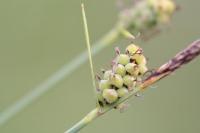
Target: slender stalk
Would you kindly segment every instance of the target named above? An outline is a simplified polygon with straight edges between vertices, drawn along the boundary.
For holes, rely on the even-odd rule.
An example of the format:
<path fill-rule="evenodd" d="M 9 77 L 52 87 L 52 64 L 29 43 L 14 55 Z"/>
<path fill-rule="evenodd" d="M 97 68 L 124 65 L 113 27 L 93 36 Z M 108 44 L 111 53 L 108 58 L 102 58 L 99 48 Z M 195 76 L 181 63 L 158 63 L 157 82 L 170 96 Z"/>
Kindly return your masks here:
<path fill-rule="evenodd" d="M 153 84 L 157 82 L 161 79 L 169 75 L 173 72 L 178 69 L 183 65 L 188 63 L 197 57 L 200 53 L 200 40 L 197 40 L 191 44 L 185 49 L 179 53 L 173 58 L 171 59 L 166 63 L 157 69 L 136 88 L 126 96 L 120 99 L 120 100 L 113 104 L 100 109 L 101 108 L 96 108 L 84 118 L 74 126 L 65 132 L 66 133 L 76 133 L 81 130 L 81 129 L 87 125 L 93 120 L 99 116 L 102 115 L 111 110 L 115 107 L 121 103 L 122 103 L 139 92 L 144 90 Z M 89 121 L 86 120 L 89 119 Z"/>
<path fill-rule="evenodd" d="M 90 42 L 89 32 L 87 22 L 85 11 L 84 6 L 84 5 L 82 2 L 81 7 L 82 11 L 83 23 L 85 33 L 86 43 L 88 52 L 90 67 L 92 80 L 93 86 L 95 97 L 96 99 L 96 94 L 97 90 L 96 92 L 95 76 L 94 71 L 92 58 Z M 97 102 L 98 104 L 98 101 Z"/>
<path fill-rule="evenodd" d="M 94 120 L 96 118 L 99 116 L 100 116 L 99 109 L 100 108 L 96 108 L 94 109 L 89 113 L 81 120 L 76 124 L 64 133 L 76 133 L 82 129 L 84 127 Z"/>

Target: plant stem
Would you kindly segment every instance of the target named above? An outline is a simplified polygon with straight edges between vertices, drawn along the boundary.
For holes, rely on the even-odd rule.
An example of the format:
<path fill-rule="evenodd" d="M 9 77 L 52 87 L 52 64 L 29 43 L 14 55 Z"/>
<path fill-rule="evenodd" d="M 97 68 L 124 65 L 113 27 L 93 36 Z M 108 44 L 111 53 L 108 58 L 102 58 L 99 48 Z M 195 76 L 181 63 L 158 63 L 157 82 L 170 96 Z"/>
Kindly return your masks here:
<path fill-rule="evenodd" d="M 89 61 L 91 74 L 93 86 L 94 93 L 97 98 L 97 93 L 96 89 L 97 90 L 95 82 L 95 77 L 93 63 L 91 49 L 91 47 L 89 33 L 88 26 L 87 22 L 86 15 L 84 7 L 84 5 L 82 2 L 81 7 L 82 11 L 83 23 L 85 34 L 86 43 L 88 52 Z M 96 102 L 98 106 L 98 99 Z"/>
<path fill-rule="evenodd" d="M 96 108 L 94 109 L 89 113 L 81 120 L 76 124 L 64 133 L 76 133 L 81 130 L 81 129 L 87 125 L 92 121 L 99 116 L 100 116 L 99 109 L 100 108 Z"/>
<path fill-rule="evenodd" d="M 189 46 L 179 53 L 173 58 L 171 59 L 166 63 L 157 69 L 136 88 L 132 91 L 126 96 L 118 100 L 117 102 L 105 107 L 101 108 L 96 108 L 92 111 L 85 117 L 71 128 L 64 133 L 76 133 L 81 130 L 81 129 L 87 125 L 93 120 L 99 116 L 102 115 L 111 110 L 115 107 L 121 103 L 122 103 L 139 92 L 144 90 L 148 87 L 155 83 L 161 79 L 169 75 L 173 72 L 178 69 L 183 65 L 188 63 L 197 57 L 200 53 L 200 40 L 197 40 L 189 45 Z"/>

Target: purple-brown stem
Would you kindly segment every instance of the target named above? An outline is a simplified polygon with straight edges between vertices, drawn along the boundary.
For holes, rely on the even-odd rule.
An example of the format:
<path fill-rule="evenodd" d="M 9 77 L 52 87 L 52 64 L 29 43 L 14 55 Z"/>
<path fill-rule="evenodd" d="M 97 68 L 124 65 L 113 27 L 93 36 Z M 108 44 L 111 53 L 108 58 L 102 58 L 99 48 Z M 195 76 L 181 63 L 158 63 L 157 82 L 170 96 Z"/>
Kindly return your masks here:
<path fill-rule="evenodd" d="M 198 40 L 192 43 L 186 48 L 175 56 L 175 57 L 171 59 L 166 63 L 154 71 L 149 77 L 144 80 L 141 86 L 142 90 L 143 89 L 154 83 L 159 80 L 167 76 L 179 68 L 183 65 L 188 63 L 197 57 L 200 53 L 200 40 Z"/>

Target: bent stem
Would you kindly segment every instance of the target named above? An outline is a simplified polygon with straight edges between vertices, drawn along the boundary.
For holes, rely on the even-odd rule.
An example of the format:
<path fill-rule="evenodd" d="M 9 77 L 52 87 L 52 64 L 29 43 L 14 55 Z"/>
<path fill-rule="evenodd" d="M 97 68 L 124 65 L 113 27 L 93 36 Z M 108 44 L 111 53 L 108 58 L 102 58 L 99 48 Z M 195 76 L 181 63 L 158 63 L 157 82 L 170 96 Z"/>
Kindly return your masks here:
<path fill-rule="evenodd" d="M 200 40 L 198 40 L 194 42 L 182 51 L 175 56 L 175 57 L 171 59 L 166 63 L 157 69 L 136 88 L 132 91 L 126 96 L 120 99 L 115 103 L 111 104 L 113 105 L 106 106 L 102 108 L 96 108 L 93 110 L 80 121 L 71 128 L 64 133 L 76 133 L 91 122 L 96 118 L 102 115 L 111 110 L 115 107 L 121 103 L 122 103 L 139 92 L 144 90 L 161 79 L 169 75 L 182 66 L 188 63 L 197 57 L 200 53 Z"/>

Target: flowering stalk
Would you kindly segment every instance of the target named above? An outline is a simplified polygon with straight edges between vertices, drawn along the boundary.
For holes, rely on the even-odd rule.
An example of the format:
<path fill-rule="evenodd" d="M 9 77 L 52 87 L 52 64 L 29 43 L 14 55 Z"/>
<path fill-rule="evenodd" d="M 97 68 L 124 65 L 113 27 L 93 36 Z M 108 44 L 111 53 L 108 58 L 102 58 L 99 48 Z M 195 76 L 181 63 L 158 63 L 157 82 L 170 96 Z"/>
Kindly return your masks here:
<path fill-rule="evenodd" d="M 114 108 L 118 108 L 120 104 L 124 103 L 127 100 L 132 96 L 137 94 L 140 91 L 157 81 L 163 76 L 157 76 L 158 78 L 154 78 L 154 80 L 151 80 L 151 77 L 140 83 L 141 78 L 147 70 L 145 57 L 142 52 L 142 49 L 137 46 L 131 43 L 126 49 L 126 53 L 122 55 L 119 49 L 116 49 L 117 56 L 114 60 L 112 66 L 112 70 L 108 70 L 103 72 L 104 75 L 102 80 L 99 76 L 99 86 L 97 89 L 97 100 L 98 104 L 97 104 L 95 109 L 94 109 L 80 121 L 71 128 L 64 133 L 75 133 L 79 131 L 88 124 L 96 118 L 100 116 Z M 123 13 L 120 20 L 116 27 L 117 31 L 116 37 L 120 34 L 130 38 L 134 38 L 130 32 L 132 28 L 142 31 L 146 30 L 147 27 L 151 29 L 156 26 L 157 22 L 162 22 L 160 18 L 169 18 L 175 9 L 173 3 L 169 0 L 161 0 L 167 3 L 163 3 L 157 0 L 145 0 L 136 5 L 138 6 L 138 10 L 142 14 L 138 14 L 131 10 L 127 10 L 126 12 L 130 13 L 125 15 Z M 84 25 L 86 38 L 90 62 L 92 77 L 94 77 L 93 67 L 92 62 L 90 46 L 89 39 L 89 35 L 87 27 L 87 23 L 83 3 L 82 8 Z M 136 17 L 136 20 L 141 20 L 137 23 L 132 23 L 132 19 Z M 197 55 L 195 52 L 189 51 L 190 55 Z M 144 13 L 142 11 L 147 8 Z M 136 25 L 140 23 L 142 25 Z M 185 63 L 180 63 L 181 65 Z M 188 58 L 188 62 L 190 61 Z"/>
<path fill-rule="evenodd" d="M 98 41 L 92 45 L 91 52 L 92 55 L 95 55 L 108 46 L 116 42 L 123 37 L 134 38 L 131 34 L 136 34 L 140 33 L 148 38 L 148 34 L 152 34 L 153 30 L 157 29 L 160 25 L 164 25 L 169 21 L 174 12 L 175 3 L 170 0 L 142 0 L 127 9 L 122 10 L 119 16 L 119 19 L 113 28 L 102 38 Z M 87 51 L 83 51 L 69 62 L 68 62 L 57 71 L 35 87 L 31 89 L 31 91 L 27 93 L 22 97 L 0 113 L 0 127 L 4 124 L 9 120 L 20 112 L 29 105 L 35 101 L 44 94 L 55 86 L 59 82 L 63 80 L 80 67 L 83 63 L 87 61 L 88 57 L 87 55 Z"/>
<path fill-rule="evenodd" d="M 121 11 L 119 18 L 120 18 L 118 23 L 117 23 L 122 30 L 126 30 L 132 33 L 132 34 L 136 34 L 141 33 L 141 34 L 143 38 L 147 38 L 151 36 L 155 33 L 160 30 L 160 26 L 164 25 L 170 22 L 171 18 L 175 12 L 177 8 L 176 4 L 171 0 L 140 0 L 142 1 L 137 1 L 134 5 Z"/>
<path fill-rule="evenodd" d="M 96 108 L 84 118 L 74 126 L 65 132 L 66 133 L 76 133 L 88 124 L 93 120 L 98 117 L 104 114 L 127 100 L 131 97 L 135 95 L 139 92 L 144 90 L 161 79 L 169 75 L 176 70 L 183 66 L 183 65 L 188 63 L 197 57 L 200 53 L 200 40 L 197 40 L 191 44 L 186 48 L 175 56 L 175 57 L 171 59 L 166 63 L 157 69 L 148 77 L 141 83 L 141 85 L 134 89 L 127 95 L 121 99 L 120 99 L 115 103 L 109 105 L 102 108 L 96 107 L 98 108 Z"/>

